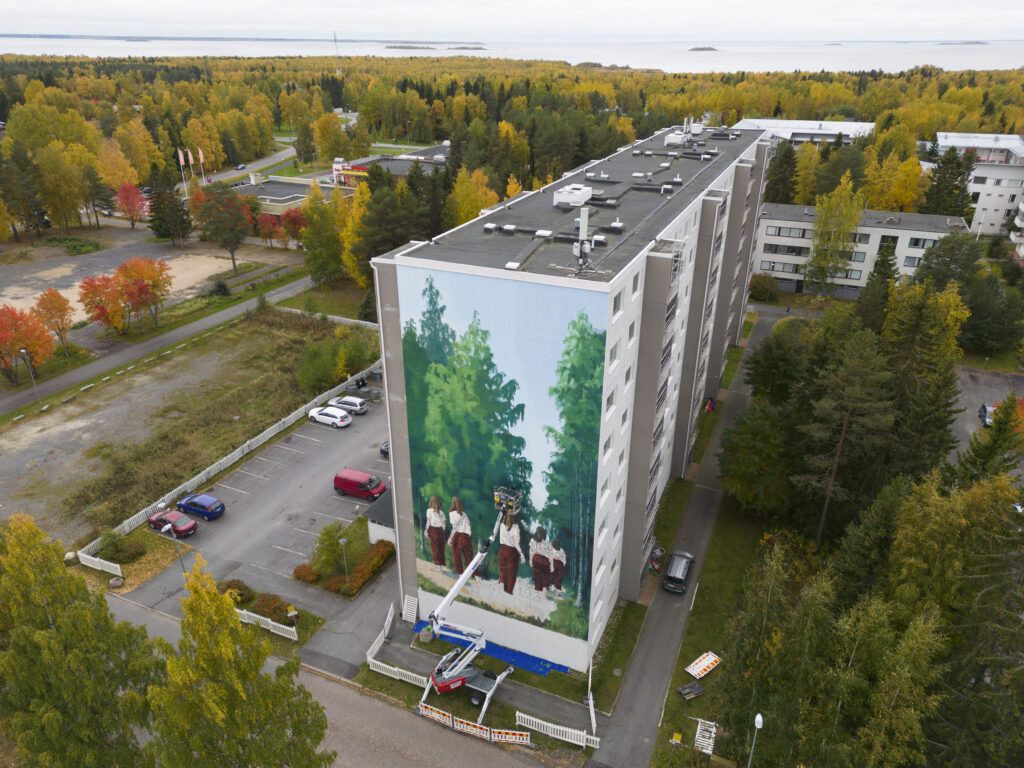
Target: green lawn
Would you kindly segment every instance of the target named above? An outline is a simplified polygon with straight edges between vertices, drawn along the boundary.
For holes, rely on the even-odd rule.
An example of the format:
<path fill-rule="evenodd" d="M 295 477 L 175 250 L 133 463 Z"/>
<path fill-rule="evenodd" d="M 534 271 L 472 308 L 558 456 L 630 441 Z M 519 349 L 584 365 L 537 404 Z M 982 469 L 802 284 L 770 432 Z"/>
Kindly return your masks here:
<path fill-rule="evenodd" d="M 683 734 L 682 745 L 692 745 L 696 724 L 690 717 L 715 719 L 714 704 L 721 693 L 716 687 L 717 678 L 714 670 L 700 682 L 706 693 L 686 703 L 675 691 L 677 687 L 694 680 L 684 669 L 705 651 L 721 654 L 727 636 L 728 624 L 737 607 L 741 582 L 756 553 L 764 528 L 762 520 L 741 512 L 735 502 L 726 497 L 721 507 L 698 584 L 694 585 L 694 602 L 675 667 L 654 752 L 650 766 L 654 768 L 666 768 L 672 764 L 673 755 L 669 741 L 676 732 Z M 686 761 L 676 756 L 675 765 L 686 765 Z M 721 664 L 730 664 L 729 658 L 723 658 Z"/>
<path fill-rule="evenodd" d="M 1020 358 L 1016 349 L 1011 348 L 988 356 L 978 354 L 964 353 L 961 361 L 962 365 L 994 371 L 1014 373 L 1021 371 Z"/>
<path fill-rule="evenodd" d="M 363 289 L 353 281 L 346 280 L 335 286 L 319 286 L 293 297 L 280 302 L 279 306 L 297 309 L 314 314 L 321 314 L 356 319 L 358 312 L 358 308 L 364 297 L 365 293 Z"/>
<path fill-rule="evenodd" d="M 744 347 L 738 346 L 729 346 L 726 356 L 727 360 L 723 375 L 722 386 L 725 389 L 730 389 L 732 383 L 739 368 L 744 349 Z"/>
<path fill-rule="evenodd" d="M 287 177 L 296 177 L 316 172 L 328 171 L 332 168 L 333 162 L 321 160 L 316 160 L 310 163 L 296 165 L 293 158 L 280 165 L 265 169 L 258 172 L 265 175 L 271 175 Z"/>
<path fill-rule="evenodd" d="M 38 366 L 35 371 L 35 380 L 37 384 L 55 377 L 90 362 L 94 359 L 90 351 L 72 344 L 68 344 L 68 354 L 66 358 L 59 342 L 51 359 Z M 13 384 L 6 378 L 0 378 L 0 392 L 14 392 L 33 388 L 32 378 L 24 364 L 20 363 L 17 368 L 19 380 L 18 384 Z M 43 399 L 44 403 L 51 402 L 55 399 L 52 397 Z"/>
<path fill-rule="evenodd" d="M 748 338 L 759 317 L 759 313 L 755 311 L 748 311 L 746 314 L 742 330 L 742 338 L 744 339 Z"/>
<path fill-rule="evenodd" d="M 672 480 L 663 495 L 657 514 L 654 530 L 654 539 L 661 546 L 667 550 L 671 550 L 674 546 L 675 537 L 689 501 L 694 485 L 691 481 L 682 480 L 677 478 Z"/>
<path fill-rule="evenodd" d="M 698 426 L 691 462 L 699 465 L 703 460 L 721 413 L 723 402 L 719 401 L 716 408 L 710 412 L 706 411 L 703 406 L 698 418 Z"/>

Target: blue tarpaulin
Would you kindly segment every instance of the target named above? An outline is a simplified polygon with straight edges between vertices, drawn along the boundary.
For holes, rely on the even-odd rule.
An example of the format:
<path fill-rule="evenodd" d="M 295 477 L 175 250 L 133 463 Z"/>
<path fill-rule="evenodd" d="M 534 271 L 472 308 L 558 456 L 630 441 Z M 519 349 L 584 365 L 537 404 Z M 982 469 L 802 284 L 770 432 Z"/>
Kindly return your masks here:
<path fill-rule="evenodd" d="M 494 643 L 487 642 L 484 649 L 481 653 L 521 669 L 546 677 L 550 671 L 569 673 L 569 668 L 520 651 L 516 651 Z M 469 641 L 463 638 L 447 634 L 442 639 L 465 647 L 469 645 Z M 418 633 L 422 629 L 431 625 L 425 621 L 420 621 L 414 627 L 414 631 Z"/>

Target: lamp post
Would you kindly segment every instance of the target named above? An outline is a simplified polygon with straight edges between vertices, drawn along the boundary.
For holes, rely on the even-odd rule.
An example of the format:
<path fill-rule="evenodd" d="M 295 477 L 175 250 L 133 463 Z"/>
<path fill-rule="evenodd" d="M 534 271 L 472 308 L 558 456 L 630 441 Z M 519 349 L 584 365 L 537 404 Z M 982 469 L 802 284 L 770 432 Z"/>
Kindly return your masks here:
<path fill-rule="evenodd" d="M 170 533 L 174 541 L 176 550 L 183 575 L 186 573 L 181 555 L 177 537 L 171 523 L 166 523 L 161 529 L 161 533 Z M 162 511 L 166 509 L 166 503 L 161 502 L 158 504 L 158 508 Z"/>
<path fill-rule="evenodd" d="M 240 417 L 239 415 L 234 415 L 233 418 L 235 423 L 236 431 L 236 436 L 238 445 L 241 445 L 242 440 L 241 439 L 240 427 L 239 423 Z"/>
<path fill-rule="evenodd" d="M 747 768 L 751 768 L 754 751 L 757 735 L 763 724 L 763 716 L 758 712 L 755 717 L 754 726 L 755 724 L 755 733 L 751 748 L 750 755 L 749 755 Z"/>
<path fill-rule="evenodd" d="M 342 547 L 343 552 L 344 564 L 346 579 L 347 582 L 349 577 L 348 575 L 347 556 L 347 549 L 346 551 L 347 538 L 339 538 L 339 543 Z"/>
<path fill-rule="evenodd" d="M 39 394 L 31 362 L 31 354 L 27 348 L 22 348 L 18 351 L 25 361 L 28 368 L 38 402 L 41 404 L 41 398 Z"/>

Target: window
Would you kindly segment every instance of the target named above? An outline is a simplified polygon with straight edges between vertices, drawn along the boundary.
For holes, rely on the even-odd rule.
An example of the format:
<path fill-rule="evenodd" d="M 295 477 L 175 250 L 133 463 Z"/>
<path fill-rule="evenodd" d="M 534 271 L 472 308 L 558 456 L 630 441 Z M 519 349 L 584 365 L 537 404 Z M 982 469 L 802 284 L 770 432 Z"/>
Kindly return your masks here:
<path fill-rule="evenodd" d="M 778 235 L 778 226 L 768 226 L 766 230 L 767 235 L 776 236 Z"/>
<path fill-rule="evenodd" d="M 1013 194 L 1009 196 L 1009 202 L 1012 203 L 1016 201 L 1016 194 Z"/>
<path fill-rule="evenodd" d="M 796 238 L 801 238 L 810 237 L 806 233 L 809 231 L 801 228 L 768 226 L 766 230 L 767 235 L 769 235 Z"/>
<path fill-rule="evenodd" d="M 898 236 L 888 235 L 880 235 L 879 251 L 883 246 L 890 245 L 895 249 L 897 247 L 899 239 Z"/>
<path fill-rule="evenodd" d="M 937 239 L 915 238 L 910 238 L 909 247 L 912 248 L 929 248 L 937 243 Z"/>
<path fill-rule="evenodd" d="M 639 273 L 634 275 L 632 283 L 632 292 L 635 296 L 639 289 L 640 277 Z"/>
<path fill-rule="evenodd" d="M 978 203 L 980 197 L 980 193 L 978 192 L 974 192 L 971 197 L 972 203 Z"/>
<path fill-rule="evenodd" d="M 853 232 L 850 238 L 851 242 L 862 244 L 867 244 L 870 240 L 870 235 L 866 233 Z"/>
<path fill-rule="evenodd" d="M 866 257 L 866 253 L 861 251 L 856 251 L 851 255 L 850 261 L 857 262 L 864 262 Z"/>
<path fill-rule="evenodd" d="M 618 463 L 620 467 L 624 464 L 625 458 L 625 453 L 624 448 L 620 453 L 618 459 Z"/>
<path fill-rule="evenodd" d="M 610 452 L 611 446 L 611 437 L 608 437 L 603 447 L 603 455 L 606 456 Z"/>
<path fill-rule="evenodd" d="M 846 275 L 847 279 L 854 280 L 858 280 L 861 278 L 862 272 L 861 270 L 849 270 Z"/>
<path fill-rule="evenodd" d="M 762 270 L 790 273 L 796 273 L 800 271 L 799 266 L 795 264 L 779 262 L 762 262 Z M 768 265 L 767 267 L 763 265 Z"/>
<path fill-rule="evenodd" d="M 628 340 L 632 340 L 635 335 L 635 327 L 636 323 L 634 320 L 630 325 L 628 331 Z"/>
<path fill-rule="evenodd" d="M 613 300 L 613 316 L 621 311 L 622 295 L 621 291 L 616 294 Z"/>
<path fill-rule="evenodd" d="M 904 261 L 904 266 L 911 268 L 916 268 L 919 264 L 922 258 L 923 257 L 911 256 L 907 256 Z"/>
<path fill-rule="evenodd" d="M 618 342 L 612 346 L 609 352 L 609 364 L 614 363 L 618 358 Z"/>
<path fill-rule="evenodd" d="M 981 176 L 975 176 L 972 181 L 973 184 L 983 185 L 987 183 L 987 177 Z"/>
<path fill-rule="evenodd" d="M 807 247 L 773 243 L 765 243 L 762 250 L 766 253 L 799 256 L 810 256 L 811 249 Z"/>
<path fill-rule="evenodd" d="M 606 399 L 606 409 L 610 409 L 614 406 L 615 400 L 615 391 L 613 390 Z"/>
<path fill-rule="evenodd" d="M 628 368 L 625 374 L 625 383 L 627 386 L 630 382 L 631 380 L 631 368 Z"/>
<path fill-rule="evenodd" d="M 628 420 L 629 413 L 628 409 L 624 409 L 621 420 L 622 425 L 625 426 Z"/>
<path fill-rule="evenodd" d="M 603 484 L 601 490 L 601 496 L 602 496 L 608 492 L 609 486 L 609 479 L 606 478 L 606 479 Z"/>

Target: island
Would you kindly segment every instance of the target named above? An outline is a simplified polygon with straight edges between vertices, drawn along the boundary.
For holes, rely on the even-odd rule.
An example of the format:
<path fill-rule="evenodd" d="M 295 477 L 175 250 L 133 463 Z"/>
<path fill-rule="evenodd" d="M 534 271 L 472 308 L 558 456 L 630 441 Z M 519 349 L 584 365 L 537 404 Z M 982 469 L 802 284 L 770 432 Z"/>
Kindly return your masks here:
<path fill-rule="evenodd" d="M 485 46 L 475 46 L 466 45 L 462 46 L 449 46 L 448 50 L 486 50 Z"/>
<path fill-rule="evenodd" d="M 698 52 L 718 51 L 718 49 L 714 47 L 710 46 L 696 46 L 690 48 L 689 51 Z"/>
<path fill-rule="evenodd" d="M 403 44 L 390 44 L 385 46 L 385 48 L 390 49 L 415 50 L 434 50 L 433 46 Z"/>

